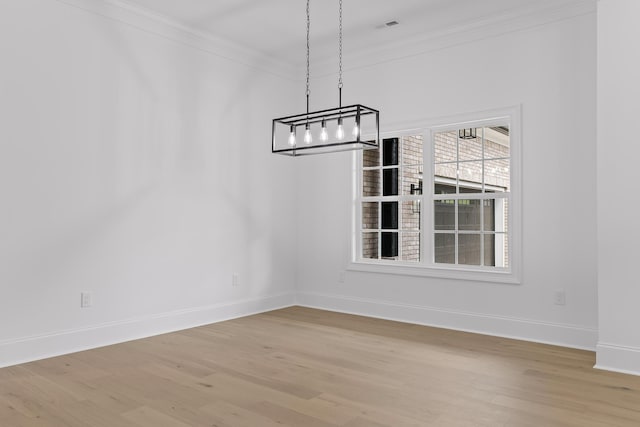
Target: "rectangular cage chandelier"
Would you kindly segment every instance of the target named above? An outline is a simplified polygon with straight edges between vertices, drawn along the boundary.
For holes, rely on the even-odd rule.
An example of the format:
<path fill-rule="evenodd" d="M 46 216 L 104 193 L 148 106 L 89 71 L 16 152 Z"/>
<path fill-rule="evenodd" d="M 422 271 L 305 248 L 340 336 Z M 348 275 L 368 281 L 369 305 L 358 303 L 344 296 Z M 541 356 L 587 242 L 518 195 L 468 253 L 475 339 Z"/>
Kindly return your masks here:
<path fill-rule="evenodd" d="M 374 149 L 379 147 L 379 111 L 361 104 L 342 106 L 342 0 L 339 0 L 339 72 L 338 89 L 339 107 L 310 112 L 309 108 L 310 86 L 310 69 L 309 65 L 310 51 L 309 45 L 310 25 L 310 15 L 309 0 L 307 0 L 307 27 L 306 112 L 299 114 L 273 119 L 272 128 L 272 153 L 293 156 L 298 156 L 364 149 Z"/>
<path fill-rule="evenodd" d="M 286 155 L 295 156 L 361 149 L 374 149 L 378 147 L 379 137 L 379 111 L 360 104 L 294 115 L 273 120 L 272 138 L 272 152 Z"/>

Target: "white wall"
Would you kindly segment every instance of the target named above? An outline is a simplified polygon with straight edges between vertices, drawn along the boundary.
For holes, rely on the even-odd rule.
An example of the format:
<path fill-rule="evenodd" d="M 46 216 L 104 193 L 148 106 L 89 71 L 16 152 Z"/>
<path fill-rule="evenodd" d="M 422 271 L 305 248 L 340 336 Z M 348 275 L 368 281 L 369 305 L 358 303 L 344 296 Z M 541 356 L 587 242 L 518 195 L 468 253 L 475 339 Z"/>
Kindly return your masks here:
<path fill-rule="evenodd" d="M 640 156 L 640 146 L 635 135 L 630 130 L 637 126 L 639 114 L 640 85 L 637 80 L 640 73 L 640 59 L 636 53 L 640 34 L 640 29 L 635 21 L 640 14 L 640 3 L 636 0 L 600 0 L 598 4 L 598 163 L 597 167 L 598 211 L 598 266 L 599 336 L 597 356 L 597 367 L 640 374 L 640 289 L 637 271 L 640 235 L 640 226 L 636 194 L 640 175 L 637 160 Z"/>
<path fill-rule="evenodd" d="M 271 118 L 289 113 L 292 82 L 256 67 L 232 61 L 138 25 L 132 25 L 76 7 L 102 3 L 75 0 L 76 6 L 52 0 L 19 0 L 0 3 L 0 246 L 0 365 L 106 344 L 286 305 L 293 302 L 294 270 L 291 266 L 295 247 L 293 162 L 269 153 Z M 80 293 L 84 290 L 93 294 L 93 308 L 80 309 Z M 232 273 L 239 273 L 239 286 L 231 287 Z"/>
<path fill-rule="evenodd" d="M 596 271 L 596 114 L 596 22 L 595 13 L 447 47 L 431 45 L 424 54 L 403 56 L 402 50 L 393 51 L 394 60 L 350 68 L 346 57 L 345 103 L 358 102 L 381 109 L 383 130 L 402 129 L 399 123 L 522 104 L 524 196 L 523 279 L 519 286 L 346 271 L 344 284 L 338 280 L 349 259 L 351 155 L 341 154 L 295 159 L 273 156 L 269 151 L 270 119 L 304 108 L 303 86 L 230 54 L 219 55 L 161 28 L 109 13 L 96 14 L 75 6 L 103 4 L 89 0 L 25 0 L 0 3 L 0 118 L 0 366 L 187 327 L 290 304 L 295 285 L 300 304 L 587 348 L 595 347 L 597 324 Z M 639 346 L 617 330 L 620 323 L 634 320 L 624 310 L 619 322 L 603 323 L 602 310 L 614 312 L 618 290 L 614 282 L 606 296 L 601 285 L 601 325 L 616 345 Z M 312 108 L 332 107 L 335 103 L 335 76 L 313 79 Z M 553 290 L 566 289 L 567 306 L 553 306 Z M 79 308 L 81 291 L 93 293 L 92 308 Z M 231 274 L 238 272 L 241 286 L 231 287 Z M 600 258 L 601 284 L 607 263 Z M 606 169 L 615 177 L 615 165 Z"/>
<path fill-rule="evenodd" d="M 346 271 L 344 284 L 339 281 L 340 273 L 347 267 L 350 212 L 351 156 L 342 154 L 302 159 L 297 164 L 298 198 L 298 300 L 301 304 L 331 309 L 586 348 L 595 348 L 597 331 L 596 244 L 596 90 L 596 15 L 591 13 L 493 37 L 484 38 L 405 57 L 398 51 L 395 60 L 376 63 L 350 70 L 345 76 L 344 95 L 346 104 L 358 102 L 381 110 L 381 130 L 402 129 L 401 123 L 522 104 L 523 114 L 523 276 L 521 285 L 510 285 Z M 335 76 L 314 80 L 315 108 L 335 105 Z M 565 306 L 554 305 L 553 294 L 555 289 L 565 289 L 567 302 Z"/>

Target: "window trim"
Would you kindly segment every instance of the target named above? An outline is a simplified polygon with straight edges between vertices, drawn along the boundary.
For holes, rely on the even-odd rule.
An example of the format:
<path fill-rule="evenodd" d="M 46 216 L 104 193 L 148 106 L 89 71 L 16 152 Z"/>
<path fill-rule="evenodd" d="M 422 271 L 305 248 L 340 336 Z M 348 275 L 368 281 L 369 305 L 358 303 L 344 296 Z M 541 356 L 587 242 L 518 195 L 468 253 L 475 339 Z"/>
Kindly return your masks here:
<path fill-rule="evenodd" d="M 433 240 L 434 232 L 432 207 L 434 198 L 432 191 L 424 191 L 420 200 L 423 207 L 422 221 L 420 233 L 421 245 L 421 259 L 419 263 L 390 260 L 369 260 L 361 258 L 361 206 L 362 202 L 361 189 L 362 152 L 354 152 L 352 159 L 352 177 L 350 258 L 346 270 L 363 272 L 486 282 L 513 284 L 521 284 L 522 258 L 522 131 L 521 123 L 522 105 L 420 121 L 400 123 L 386 127 L 393 130 L 381 132 L 380 137 L 385 138 L 422 134 L 424 141 L 428 141 L 428 146 L 423 152 L 423 168 L 424 172 L 423 185 L 425 189 L 433 188 L 434 183 L 433 140 L 434 133 L 468 127 L 492 126 L 509 124 L 510 145 L 511 179 L 509 199 L 508 237 L 509 241 L 510 261 L 509 268 L 503 268 L 445 264 L 436 264 L 433 260 Z"/>

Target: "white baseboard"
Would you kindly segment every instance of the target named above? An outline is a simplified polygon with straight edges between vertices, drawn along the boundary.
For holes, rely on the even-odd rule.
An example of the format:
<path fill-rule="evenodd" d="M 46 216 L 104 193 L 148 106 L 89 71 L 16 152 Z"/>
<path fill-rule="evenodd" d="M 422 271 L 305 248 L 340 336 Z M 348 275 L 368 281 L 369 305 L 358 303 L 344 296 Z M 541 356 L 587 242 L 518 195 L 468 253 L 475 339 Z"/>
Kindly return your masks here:
<path fill-rule="evenodd" d="M 286 307 L 293 305 L 295 300 L 293 292 L 278 295 L 183 310 L 101 324 L 83 328 L 63 331 L 0 342 L 0 368 L 42 359 L 134 340 L 218 322 Z"/>
<path fill-rule="evenodd" d="M 0 368 L 42 359 L 153 336 L 296 305 L 398 321 L 463 331 L 583 349 L 592 351 L 596 348 L 597 330 L 578 326 L 480 314 L 413 305 L 327 294 L 299 292 L 284 294 L 171 312 L 96 325 L 89 327 L 62 331 L 0 342 Z M 640 357 L 640 348 L 631 348 L 599 343 L 596 368 L 639 375 Z"/>
<path fill-rule="evenodd" d="M 621 346 L 617 345 L 599 342 L 597 345 L 597 352 L 595 369 L 598 369 L 640 376 L 640 348 L 636 347 Z"/>
<path fill-rule="evenodd" d="M 423 306 L 400 304 L 391 302 L 325 294 L 299 292 L 296 296 L 297 305 L 359 315 L 469 332 L 574 348 L 595 351 L 597 339 L 597 330 L 573 325 L 559 324 L 509 317 L 496 316 L 449 310 Z"/>

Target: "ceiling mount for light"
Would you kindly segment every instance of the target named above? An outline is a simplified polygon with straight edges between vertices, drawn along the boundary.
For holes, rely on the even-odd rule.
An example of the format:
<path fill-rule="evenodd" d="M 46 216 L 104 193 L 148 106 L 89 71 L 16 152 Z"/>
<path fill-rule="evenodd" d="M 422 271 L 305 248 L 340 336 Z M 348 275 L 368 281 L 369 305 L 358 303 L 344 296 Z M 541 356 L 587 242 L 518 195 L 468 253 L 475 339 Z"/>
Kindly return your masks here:
<path fill-rule="evenodd" d="M 317 154 L 363 149 L 376 149 L 379 145 L 379 111 L 360 104 L 342 106 L 342 32 L 342 0 L 339 0 L 339 72 L 338 89 L 339 107 L 311 112 L 309 112 L 310 83 L 310 0 L 307 0 L 306 15 L 307 19 L 306 74 L 306 113 L 298 114 L 272 120 L 272 153 L 294 156 Z M 344 128 L 351 129 L 349 133 Z M 299 132 L 299 128 L 305 131 Z"/>

